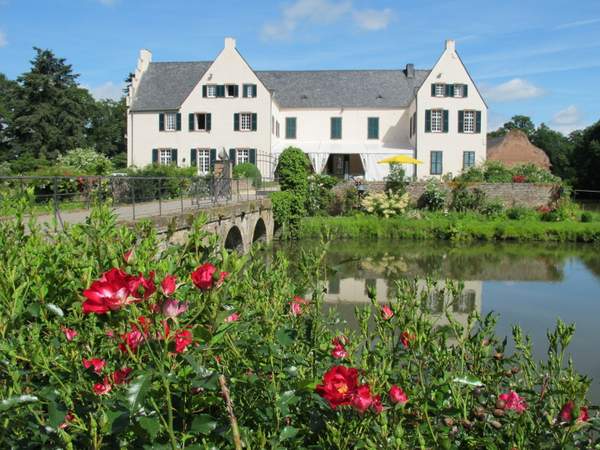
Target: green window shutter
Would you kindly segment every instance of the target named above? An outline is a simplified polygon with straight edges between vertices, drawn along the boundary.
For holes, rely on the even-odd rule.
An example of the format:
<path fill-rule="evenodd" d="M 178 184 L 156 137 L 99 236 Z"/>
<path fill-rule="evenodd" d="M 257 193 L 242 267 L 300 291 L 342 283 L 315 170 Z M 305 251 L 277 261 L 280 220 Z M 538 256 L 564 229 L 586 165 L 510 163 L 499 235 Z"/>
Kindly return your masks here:
<path fill-rule="evenodd" d="M 286 117 L 286 139 L 296 139 L 296 118 L 292 118 L 288 117 L 287 119 Z"/>
<path fill-rule="evenodd" d="M 158 164 L 158 149 L 152 149 L 152 164 Z"/>
<path fill-rule="evenodd" d="M 176 129 L 177 131 L 181 131 L 181 113 L 177 113 L 176 118 Z"/>
<path fill-rule="evenodd" d="M 206 116 L 206 130 L 209 131 L 211 130 L 211 122 L 212 122 L 211 118 L 212 114 L 211 113 L 207 113 Z"/>
<path fill-rule="evenodd" d="M 207 87 L 208 86 L 204 85 L 202 87 L 202 97 L 206 98 L 207 96 Z"/>
<path fill-rule="evenodd" d="M 234 85 L 234 90 L 233 94 L 234 97 L 238 97 L 239 95 L 239 85 Z"/>
<path fill-rule="evenodd" d="M 373 117 L 369 118 L 368 119 L 368 139 L 378 139 L 379 137 L 379 118 Z"/>
<path fill-rule="evenodd" d="M 176 166 L 178 165 L 178 153 L 177 149 L 173 149 L 172 148 L 171 153 L 172 164 Z"/>
<path fill-rule="evenodd" d="M 449 128 L 448 126 L 449 118 L 449 111 L 447 110 L 443 110 L 443 132 L 447 133 Z"/>
<path fill-rule="evenodd" d="M 211 170 L 213 169 L 216 162 L 216 149 L 210 149 L 210 166 Z"/>
<path fill-rule="evenodd" d="M 159 116 L 159 131 L 164 131 L 165 129 L 165 117 L 164 113 L 160 113 Z"/>
<path fill-rule="evenodd" d="M 413 114 L 413 135 L 416 135 L 417 133 L 417 115 L 416 110 Z"/>
<path fill-rule="evenodd" d="M 194 123 L 194 115 L 193 113 L 189 113 L 188 118 L 189 131 L 194 131 L 195 128 Z"/>
<path fill-rule="evenodd" d="M 252 131 L 257 131 L 257 115 L 258 114 L 254 113 L 252 115 Z"/>
<path fill-rule="evenodd" d="M 193 148 L 190 151 L 190 167 L 197 167 L 197 149 Z"/>
<path fill-rule="evenodd" d="M 234 113 L 234 131 L 239 131 L 240 127 L 240 117 L 239 113 Z"/>
<path fill-rule="evenodd" d="M 232 148 L 229 151 L 229 159 L 233 166 L 234 165 L 236 164 L 236 149 Z"/>
<path fill-rule="evenodd" d="M 431 84 L 431 96 L 434 97 L 436 96 L 435 92 L 435 88 L 436 84 L 434 83 L 435 84 Z"/>
<path fill-rule="evenodd" d="M 331 139 L 341 139 L 342 137 L 342 118 L 338 117 L 332 117 L 331 120 Z"/>
<path fill-rule="evenodd" d="M 481 111 L 477 111 L 476 114 L 476 133 L 481 133 Z"/>
<path fill-rule="evenodd" d="M 249 162 L 256 165 L 256 149 L 249 149 Z"/>
<path fill-rule="evenodd" d="M 247 93 L 247 89 L 248 85 L 247 84 L 243 84 L 242 87 L 242 96 L 243 98 L 247 98 L 248 97 Z"/>
<path fill-rule="evenodd" d="M 425 132 L 431 132 L 431 110 L 426 110 L 425 113 Z"/>
<path fill-rule="evenodd" d="M 453 97 L 454 93 L 454 85 L 452 84 L 446 84 L 445 89 L 446 87 L 446 96 L 449 97 Z"/>
<path fill-rule="evenodd" d="M 464 84 L 463 87 L 463 95 L 465 98 L 468 97 L 468 85 Z"/>
<path fill-rule="evenodd" d="M 217 88 L 217 97 L 221 97 L 221 98 L 225 96 L 225 86 L 223 85 L 218 85 Z"/>
<path fill-rule="evenodd" d="M 257 97 L 257 85 L 255 84 L 253 85 L 252 86 L 252 95 L 253 97 Z"/>
<path fill-rule="evenodd" d="M 458 131 L 459 133 L 463 133 L 464 131 L 464 111 L 460 110 L 462 111 L 458 111 Z"/>

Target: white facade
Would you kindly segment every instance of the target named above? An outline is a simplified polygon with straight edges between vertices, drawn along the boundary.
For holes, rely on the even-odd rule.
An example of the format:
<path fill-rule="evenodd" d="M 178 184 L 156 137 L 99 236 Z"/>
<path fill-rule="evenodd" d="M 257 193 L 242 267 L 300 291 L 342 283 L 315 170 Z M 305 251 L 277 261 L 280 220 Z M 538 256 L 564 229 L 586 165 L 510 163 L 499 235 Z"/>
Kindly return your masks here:
<path fill-rule="evenodd" d="M 176 83 L 178 63 L 151 63 L 152 53 L 142 50 L 128 98 L 128 165 L 141 167 L 154 163 L 167 163 L 170 157 L 180 166 L 195 165 L 201 173 L 210 170 L 208 159 L 236 157 L 256 163 L 264 176 L 272 176 L 277 156 L 288 146 L 297 146 L 307 153 L 316 172 L 333 172 L 339 176 L 357 175 L 369 180 L 382 180 L 387 174 L 390 166 L 377 164 L 378 160 L 392 155 L 407 154 L 424 162 L 420 166 L 405 166 L 407 175 L 422 178 L 450 173 L 457 175 L 463 168 L 463 161 L 479 162 L 486 158 L 487 107 L 455 50 L 454 41 L 448 41 L 444 52 L 430 73 L 425 72 L 419 86 L 411 79 L 409 69 L 389 76 L 406 76 L 410 91 L 405 105 L 377 106 L 381 95 L 362 105 L 345 105 L 343 100 L 336 106 L 300 106 L 281 104 L 275 89 L 261 81 L 261 72 L 254 72 L 235 48 L 235 40 L 226 37 L 224 48 L 214 61 L 206 65 L 189 86 L 188 92 L 169 102 L 169 79 Z M 432 96 L 431 84 L 467 85 L 467 96 L 463 98 Z M 431 110 L 447 110 L 447 129 L 435 133 L 431 128 Z M 471 133 L 459 132 L 459 111 L 465 111 L 469 122 L 461 131 L 469 131 L 470 117 L 477 115 L 479 126 Z M 210 98 L 217 85 L 228 92 L 227 85 L 237 85 L 237 96 Z M 286 121 L 289 117 L 295 119 L 295 136 L 287 136 Z M 341 118 L 341 136 L 335 136 L 333 131 L 332 118 Z M 164 72 L 159 80 L 150 81 L 151 66 Z M 202 113 L 210 114 L 210 130 L 196 131 L 197 123 L 206 128 L 207 116 L 195 116 Z M 344 71 L 330 73 L 334 78 L 339 74 L 339 84 L 344 82 Z M 411 130 L 414 114 L 416 118 L 416 133 Z M 432 151 L 443 152 L 434 156 L 436 165 L 431 162 Z M 254 96 L 247 98 L 242 94 L 245 89 Z M 464 151 L 473 152 L 465 159 Z M 243 132 L 245 124 L 251 129 Z M 426 116 L 430 120 L 426 128 Z M 298 71 L 294 76 L 303 76 Z M 153 89 L 161 92 L 147 92 Z"/>

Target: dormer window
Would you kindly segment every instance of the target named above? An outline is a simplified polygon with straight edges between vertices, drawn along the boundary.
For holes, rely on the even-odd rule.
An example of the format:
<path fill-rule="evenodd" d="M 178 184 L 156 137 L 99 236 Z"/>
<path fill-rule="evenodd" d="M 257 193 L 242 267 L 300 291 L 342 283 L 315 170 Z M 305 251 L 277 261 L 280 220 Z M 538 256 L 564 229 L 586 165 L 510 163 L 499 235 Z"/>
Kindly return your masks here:
<path fill-rule="evenodd" d="M 437 97 L 445 97 L 446 93 L 446 85 L 444 84 L 439 83 L 434 85 L 434 96 Z"/>

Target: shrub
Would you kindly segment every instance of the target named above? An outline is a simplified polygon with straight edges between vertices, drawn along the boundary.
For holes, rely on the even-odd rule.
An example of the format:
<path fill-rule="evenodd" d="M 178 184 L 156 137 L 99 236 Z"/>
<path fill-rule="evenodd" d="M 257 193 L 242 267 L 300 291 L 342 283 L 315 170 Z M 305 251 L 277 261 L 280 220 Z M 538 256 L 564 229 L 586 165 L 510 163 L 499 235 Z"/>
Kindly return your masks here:
<path fill-rule="evenodd" d="M 394 193 L 392 191 L 385 193 L 372 193 L 367 195 L 362 199 L 361 204 L 362 208 L 368 213 L 378 215 L 386 218 L 404 213 L 409 203 L 410 199 L 408 193 Z"/>
<path fill-rule="evenodd" d="M 331 204 L 335 196 L 332 191 L 332 188 L 339 182 L 338 178 L 327 175 L 313 174 L 308 177 L 307 193 L 306 198 L 306 207 L 308 215 L 313 215 L 326 212 L 330 209 Z"/>
<path fill-rule="evenodd" d="M 306 195 L 308 184 L 308 178 L 310 163 L 305 153 L 300 148 L 289 147 L 281 153 L 276 171 L 282 191 L 294 191 L 302 196 Z"/>
<path fill-rule="evenodd" d="M 242 164 L 235 165 L 233 169 L 233 178 L 247 178 L 252 180 L 252 184 L 256 187 L 260 187 L 262 178 L 260 171 L 256 165 L 251 163 L 240 163 Z"/>
<path fill-rule="evenodd" d="M 508 183 L 512 182 L 513 175 L 511 170 L 503 165 L 502 163 L 495 161 L 489 161 L 484 164 L 484 179 L 486 182 L 497 183 L 497 182 L 504 183 Z"/>
<path fill-rule="evenodd" d="M 593 214 L 587 211 L 582 213 L 580 218 L 581 222 L 586 223 L 592 222 L 593 220 Z"/>
<path fill-rule="evenodd" d="M 485 181 L 484 176 L 484 172 L 481 167 L 473 166 L 461 174 L 458 178 L 460 181 L 467 182 L 481 182 Z"/>
<path fill-rule="evenodd" d="M 71 168 L 79 174 L 92 175 L 107 175 L 111 173 L 113 169 L 113 165 L 110 159 L 104 155 L 97 152 L 92 148 L 78 148 L 69 151 L 65 154 L 59 156 L 57 161 L 59 165 Z"/>
<path fill-rule="evenodd" d="M 282 191 L 278 192 L 274 192 L 271 196 L 272 205 L 274 218 L 276 223 L 282 230 L 282 237 L 287 238 L 295 238 L 300 220 L 306 215 L 305 204 L 305 199 L 296 193 L 291 191 Z"/>
<path fill-rule="evenodd" d="M 132 201 L 132 192 L 136 202 L 154 200 L 159 198 L 159 196 L 163 199 L 172 198 L 176 198 L 183 194 L 188 193 L 192 188 L 194 181 L 200 178 L 193 178 L 196 174 L 196 168 L 192 167 L 181 168 L 174 165 L 158 165 L 154 164 L 141 168 L 129 167 L 126 172 L 128 176 L 141 179 L 123 180 L 123 195 L 118 200 L 121 202 Z M 157 177 L 164 178 L 160 182 L 152 177 L 157 178 Z"/>
<path fill-rule="evenodd" d="M 443 188 L 442 184 L 436 180 L 430 180 L 427 184 L 425 191 L 420 200 L 424 208 L 434 211 L 440 210 L 444 208 L 446 203 L 447 193 Z"/>
<path fill-rule="evenodd" d="M 504 204 L 499 200 L 488 200 L 483 202 L 478 211 L 483 215 L 487 217 L 492 218 L 498 217 L 503 214 L 504 210 Z"/>
<path fill-rule="evenodd" d="M 533 164 L 524 164 L 515 166 L 511 170 L 515 177 L 519 177 L 525 180 L 521 182 L 534 183 L 560 183 L 560 178 L 554 175 L 548 171 L 537 166 Z"/>
<path fill-rule="evenodd" d="M 475 211 L 479 210 L 486 200 L 486 194 L 481 190 L 476 188 L 474 189 L 468 189 L 463 183 L 459 183 L 452 192 L 452 200 L 449 208 L 458 212 Z"/>
<path fill-rule="evenodd" d="M 405 171 L 402 165 L 396 164 L 390 164 L 390 171 L 389 175 L 385 179 L 385 191 L 387 192 L 391 191 L 393 193 L 399 194 L 403 194 L 406 190 L 406 186 L 408 185 L 408 181 L 406 179 Z"/>
<path fill-rule="evenodd" d="M 514 206 L 506 209 L 506 215 L 509 219 L 514 220 L 523 220 L 523 219 L 535 217 L 535 211 L 529 208 L 518 206 Z"/>

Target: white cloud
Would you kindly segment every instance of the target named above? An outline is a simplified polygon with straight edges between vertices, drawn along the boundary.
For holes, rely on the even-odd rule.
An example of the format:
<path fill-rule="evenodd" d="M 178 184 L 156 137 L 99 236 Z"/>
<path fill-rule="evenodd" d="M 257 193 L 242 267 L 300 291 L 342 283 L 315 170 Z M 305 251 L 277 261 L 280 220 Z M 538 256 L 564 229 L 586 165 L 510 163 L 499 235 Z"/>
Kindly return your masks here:
<path fill-rule="evenodd" d="M 353 18 L 359 27 L 366 30 L 373 31 L 381 30 L 387 28 L 392 18 L 392 10 L 388 8 L 381 10 L 368 9 L 364 10 L 357 10 L 353 12 Z"/>
<path fill-rule="evenodd" d="M 124 85 L 118 85 L 110 81 L 94 87 L 86 87 L 90 92 L 96 100 L 104 99 L 108 99 L 117 100 L 121 98 L 123 94 Z"/>
<path fill-rule="evenodd" d="M 583 128 L 584 126 L 583 119 L 583 115 L 575 105 L 571 105 L 566 108 L 557 112 L 553 117 L 550 123 L 551 127 L 565 134 L 567 134 L 576 129 Z"/>
<path fill-rule="evenodd" d="M 0 48 L 5 47 L 7 44 L 8 46 L 8 41 L 6 35 L 3 31 L 0 30 Z"/>
<path fill-rule="evenodd" d="M 392 10 L 388 8 L 381 10 L 368 9 L 364 10 L 354 10 L 351 0 L 295 0 L 294 2 L 286 4 L 282 7 L 281 17 L 277 21 L 265 23 L 261 31 L 261 37 L 266 40 L 289 39 L 296 30 L 305 25 L 324 25 L 331 24 L 351 15 L 355 22 L 360 28 L 371 31 L 381 30 L 387 27 L 392 17 Z"/>
<path fill-rule="evenodd" d="M 515 78 L 506 82 L 496 86 L 482 86 L 482 91 L 485 98 L 490 101 L 502 102 L 509 101 L 521 100 L 538 97 L 545 94 L 544 90 L 521 78 Z"/>
<path fill-rule="evenodd" d="M 597 23 L 600 23 L 600 18 L 596 18 L 594 19 L 590 19 L 577 21 L 566 23 L 561 24 L 555 27 L 556 30 L 562 29 L 575 28 L 589 25 Z"/>

